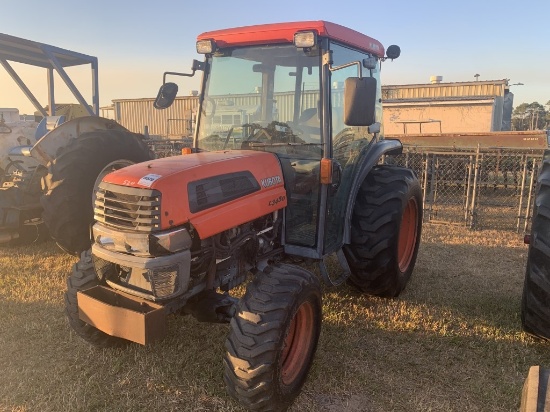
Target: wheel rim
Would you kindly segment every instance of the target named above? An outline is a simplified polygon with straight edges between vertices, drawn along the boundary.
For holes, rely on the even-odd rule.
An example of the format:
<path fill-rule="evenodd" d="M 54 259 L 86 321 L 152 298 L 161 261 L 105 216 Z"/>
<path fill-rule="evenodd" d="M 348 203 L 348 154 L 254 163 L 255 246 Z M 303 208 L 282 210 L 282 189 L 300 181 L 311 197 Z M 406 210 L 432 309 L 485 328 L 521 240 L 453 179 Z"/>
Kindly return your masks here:
<path fill-rule="evenodd" d="M 134 164 L 135 163 L 129 160 L 121 159 L 110 163 L 104 167 L 97 177 L 94 184 L 92 196 L 92 211 L 95 206 L 96 194 L 99 185 L 103 179 L 106 175 L 112 172 L 120 169 Z"/>
<path fill-rule="evenodd" d="M 417 232 L 418 206 L 415 198 L 413 196 L 408 202 L 403 214 L 399 236 L 398 247 L 398 256 L 399 268 L 401 272 L 405 272 L 408 268 L 412 260 L 416 243 L 418 233 Z"/>
<path fill-rule="evenodd" d="M 314 308 L 312 302 L 304 302 L 299 308 L 292 320 L 285 339 L 280 363 L 281 365 L 281 377 L 284 385 L 291 385 L 299 376 L 308 364 L 312 345 L 314 340 L 315 322 Z"/>

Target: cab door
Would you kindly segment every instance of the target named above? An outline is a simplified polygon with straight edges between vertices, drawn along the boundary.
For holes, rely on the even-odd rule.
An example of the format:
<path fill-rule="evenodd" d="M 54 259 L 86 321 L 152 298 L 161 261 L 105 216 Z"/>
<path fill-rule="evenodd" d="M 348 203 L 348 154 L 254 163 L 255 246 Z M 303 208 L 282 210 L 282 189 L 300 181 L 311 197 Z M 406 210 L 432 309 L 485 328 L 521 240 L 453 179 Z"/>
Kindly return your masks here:
<path fill-rule="evenodd" d="M 330 110 L 328 110 L 330 118 L 329 132 L 330 146 L 329 157 L 333 160 L 334 170 L 333 177 L 335 181 L 326 188 L 326 211 L 324 216 L 323 235 L 323 255 L 336 251 L 342 247 L 343 241 L 345 212 L 348 205 L 353 177 L 366 154 L 367 148 L 373 141 L 374 136 L 370 134 L 367 126 L 353 127 L 344 124 L 344 86 L 346 78 L 359 76 L 357 64 L 334 71 L 326 70 L 327 74 L 330 78 L 330 85 L 329 100 Z M 331 43 L 333 67 L 343 66 L 348 63 L 356 61 L 361 62 L 370 55 L 337 44 Z M 377 92 L 376 121 L 381 122 L 382 108 L 380 101 L 381 93 L 380 82 L 378 81 Z M 368 73 L 364 74 L 379 79 L 379 69 L 377 68 Z"/>

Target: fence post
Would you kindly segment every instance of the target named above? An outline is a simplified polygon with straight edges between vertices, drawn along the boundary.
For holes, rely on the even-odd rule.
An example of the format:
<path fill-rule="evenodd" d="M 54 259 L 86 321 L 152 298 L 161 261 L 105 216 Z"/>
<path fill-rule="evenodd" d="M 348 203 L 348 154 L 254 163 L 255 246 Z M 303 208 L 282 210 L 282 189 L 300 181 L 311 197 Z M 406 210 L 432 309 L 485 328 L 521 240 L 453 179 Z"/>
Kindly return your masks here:
<path fill-rule="evenodd" d="M 429 154 L 423 153 L 423 158 L 425 156 L 424 174 L 424 178 L 423 180 L 424 184 L 423 191 L 423 210 L 427 215 L 428 216 L 423 216 L 429 221 L 431 218 L 431 203 L 430 201 L 430 206 L 428 210 L 426 210 L 427 193 L 429 181 L 431 182 L 431 180 L 429 180 Z"/>
<path fill-rule="evenodd" d="M 535 175 L 539 176 L 538 175 L 539 162 L 536 162 L 534 158 L 533 161 L 533 167 L 530 181 L 528 197 L 527 204 L 526 215 L 524 225 L 524 232 L 528 231 L 527 230 L 529 220 L 531 216 L 531 206 L 532 198 L 534 190 L 535 179 Z"/>
<path fill-rule="evenodd" d="M 470 154 L 469 158 L 466 189 L 465 197 L 464 212 L 464 218 L 466 225 L 468 225 L 469 205 L 472 181 L 472 171 L 474 167 L 473 162 L 473 156 L 471 155 Z"/>
<path fill-rule="evenodd" d="M 478 144 L 476 151 L 475 167 L 474 174 L 474 180 L 472 194 L 470 211 L 470 215 L 469 228 L 471 229 L 475 228 L 476 224 L 477 224 L 476 220 L 477 216 L 476 205 L 476 198 L 477 194 L 479 173 L 480 163 L 480 145 Z"/>
<path fill-rule="evenodd" d="M 525 156 L 521 156 L 524 161 L 522 174 L 521 187 L 519 195 L 519 204 L 517 222 L 517 233 L 521 232 L 520 231 L 521 220 L 523 205 L 523 197 L 525 189 L 525 185 L 527 178 L 527 171 L 528 157 L 526 154 Z"/>

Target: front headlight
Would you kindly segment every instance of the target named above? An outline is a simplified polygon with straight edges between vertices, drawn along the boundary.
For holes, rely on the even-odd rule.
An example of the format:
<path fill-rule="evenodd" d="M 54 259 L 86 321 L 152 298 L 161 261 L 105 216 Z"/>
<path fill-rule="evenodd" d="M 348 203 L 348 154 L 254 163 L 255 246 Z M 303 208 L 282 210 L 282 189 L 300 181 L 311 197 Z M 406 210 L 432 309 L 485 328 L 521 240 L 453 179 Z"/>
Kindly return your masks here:
<path fill-rule="evenodd" d="M 168 252 L 173 253 L 191 248 L 192 240 L 186 228 L 181 228 L 177 230 L 172 230 L 167 232 L 151 234 L 150 237 L 150 250 L 152 255 L 158 255 L 154 252 L 164 253 Z"/>
<path fill-rule="evenodd" d="M 98 222 L 92 228 L 94 242 L 99 246 L 107 250 L 141 256 L 159 256 L 177 252 L 191 248 L 192 240 L 186 228 L 173 229 L 168 231 L 152 233 L 135 233 L 112 229 Z"/>

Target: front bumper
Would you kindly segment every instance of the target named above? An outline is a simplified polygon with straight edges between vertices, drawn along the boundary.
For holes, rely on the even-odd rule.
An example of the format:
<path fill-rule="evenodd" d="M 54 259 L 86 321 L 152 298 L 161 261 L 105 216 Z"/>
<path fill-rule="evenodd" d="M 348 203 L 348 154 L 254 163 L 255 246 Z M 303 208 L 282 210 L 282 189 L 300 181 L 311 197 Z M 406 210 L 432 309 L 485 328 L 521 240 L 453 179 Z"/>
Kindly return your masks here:
<path fill-rule="evenodd" d="M 166 328 L 165 324 L 166 314 L 163 306 L 102 286 L 96 286 L 77 293 L 78 306 L 80 319 L 109 335 L 121 338 L 145 345 L 165 337 Z"/>
<path fill-rule="evenodd" d="M 96 271 L 99 277 L 104 278 L 114 288 L 135 296 L 154 301 L 167 300 L 183 294 L 189 289 L 191 255 L 190 249 L 159 257 L 142 257 L 125 254 L 105 249 L 96 243 L 92 247 L 92 254 Z M 115 267 L 124 268 L 126 275 L 123 279 L 113 282 L 108 279 L 109 274 Z"/>

